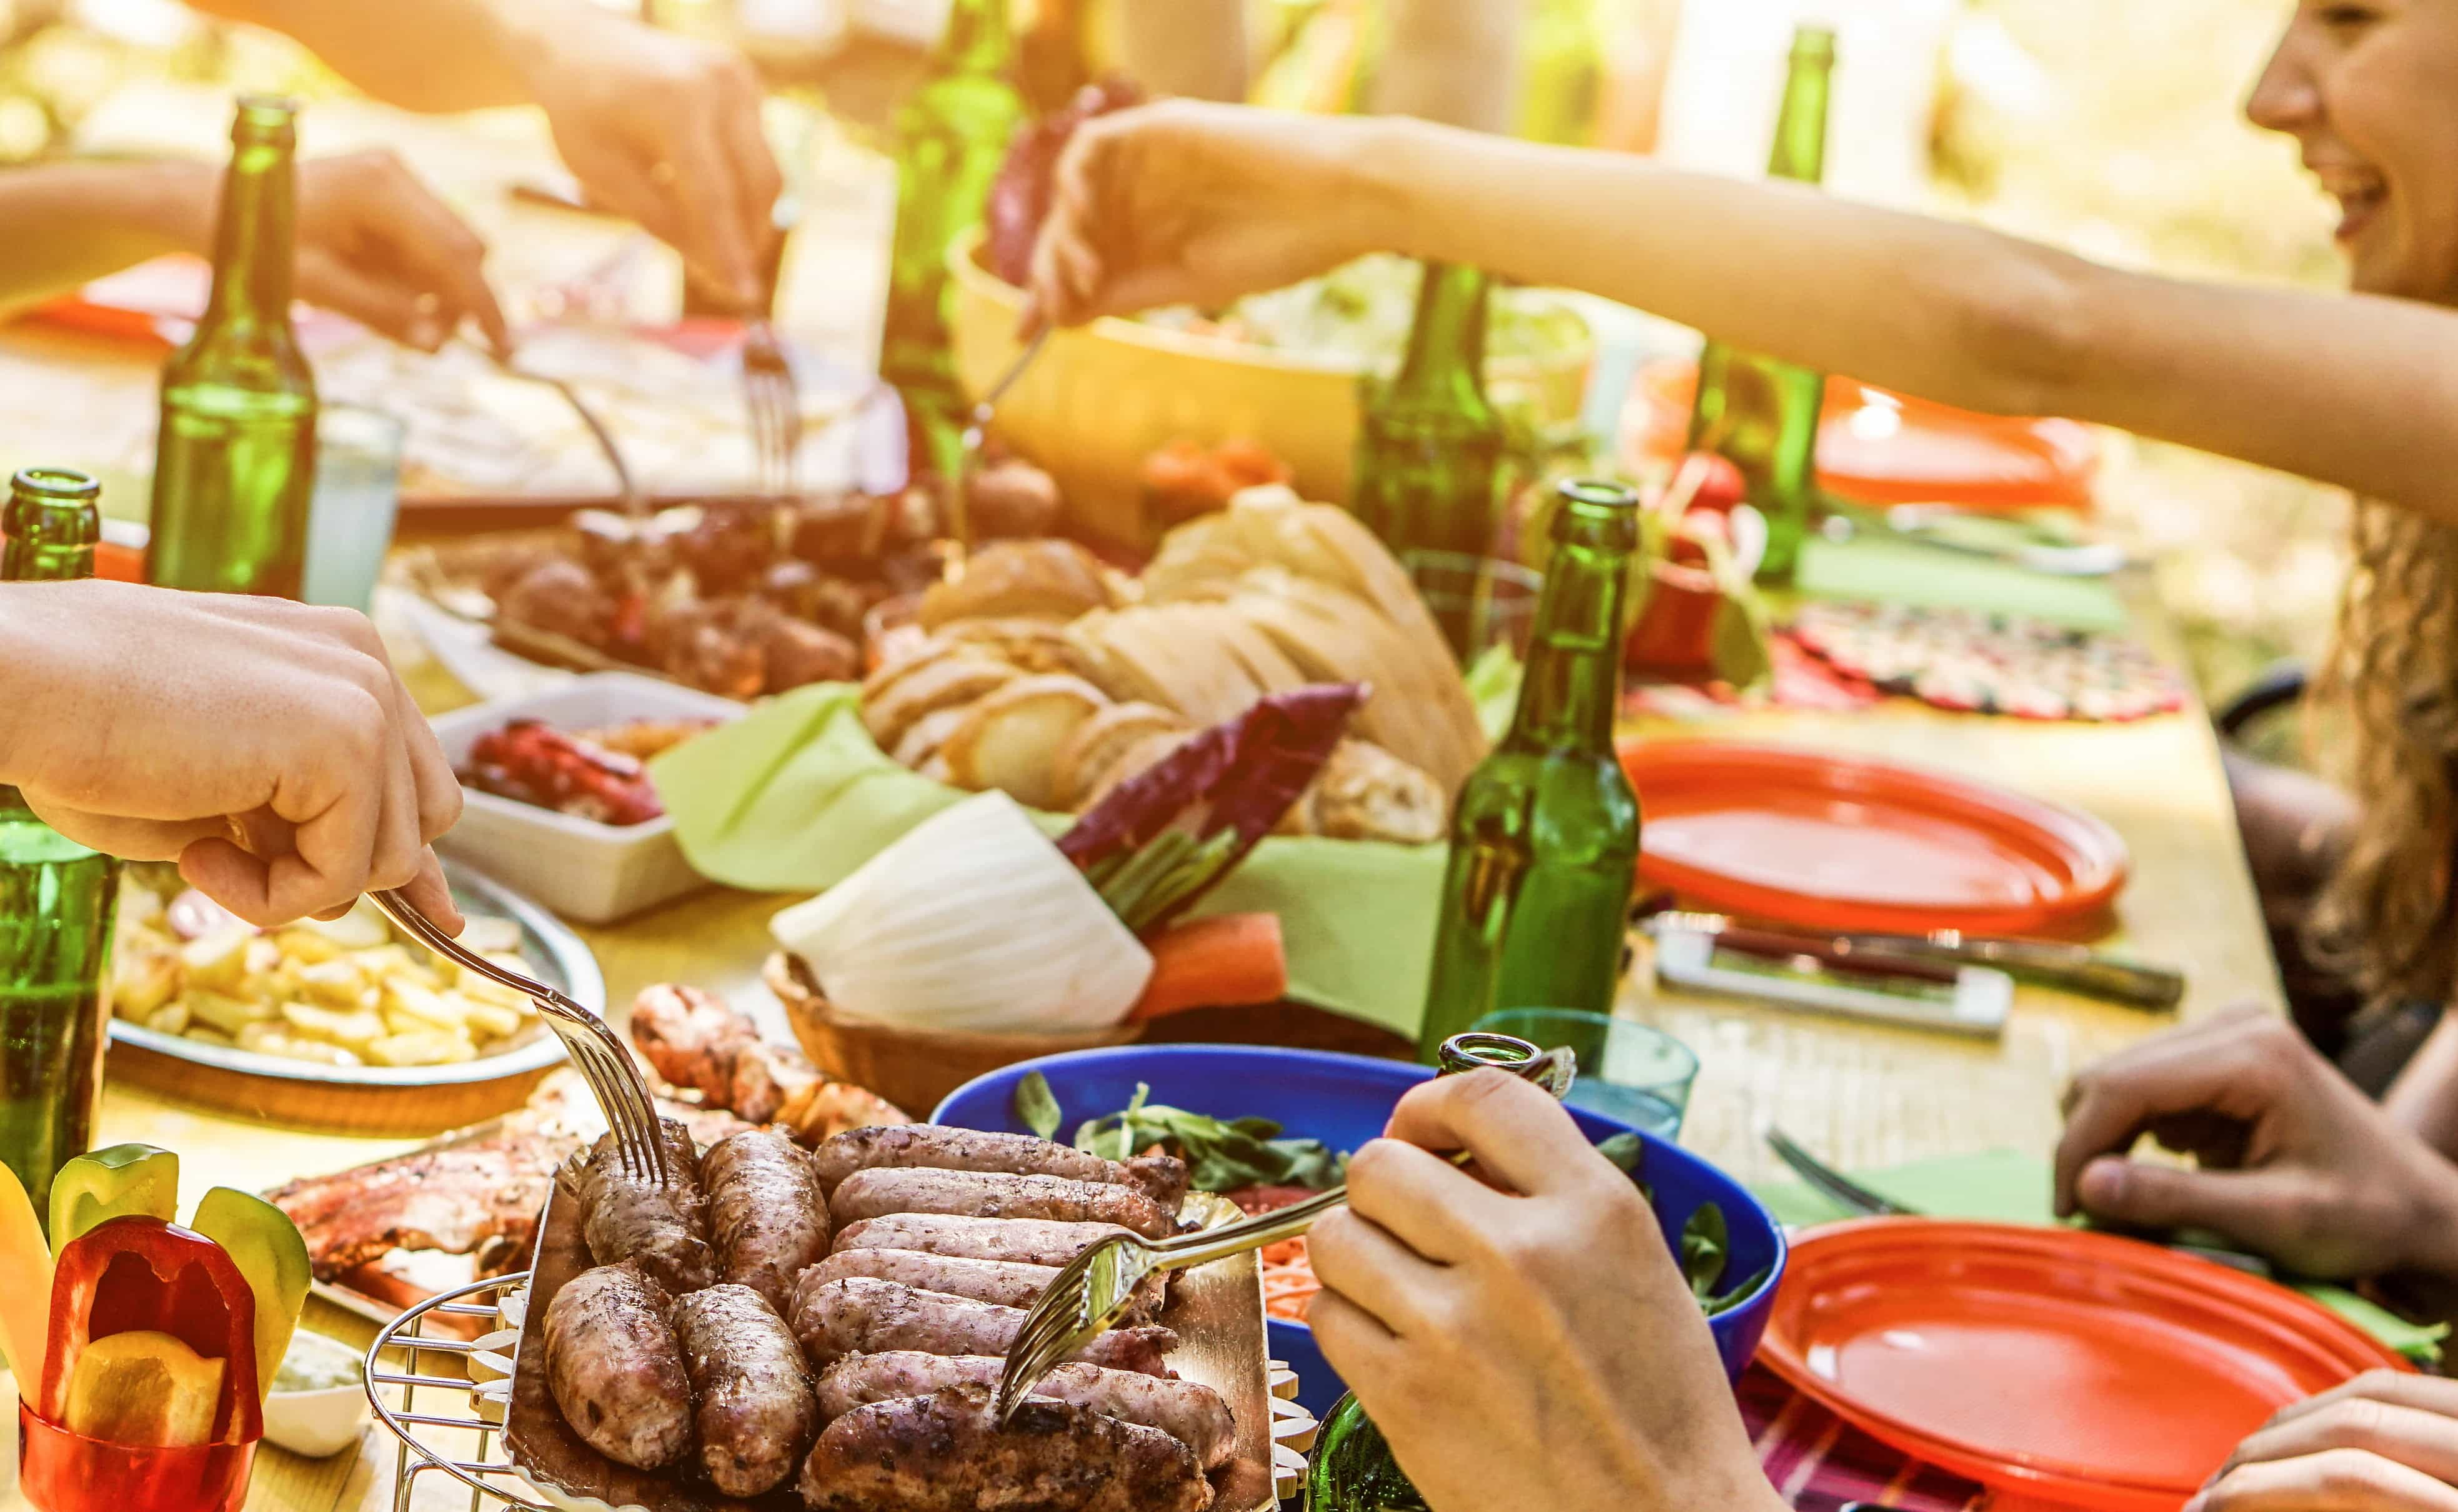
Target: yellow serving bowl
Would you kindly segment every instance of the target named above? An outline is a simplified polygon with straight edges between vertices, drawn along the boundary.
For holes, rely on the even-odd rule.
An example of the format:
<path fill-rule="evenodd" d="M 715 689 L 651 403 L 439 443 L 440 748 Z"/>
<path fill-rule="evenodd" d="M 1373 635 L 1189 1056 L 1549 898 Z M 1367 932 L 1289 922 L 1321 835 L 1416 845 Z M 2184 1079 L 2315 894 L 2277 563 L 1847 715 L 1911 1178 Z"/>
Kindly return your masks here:
<path fill-rule="evenodd" d="M 1052 473 L 1067 501 L 1072 526 L 1092 537 L 1130 545 L 1149 543 L 1141 505 L 1140 470 L 1149 455 L 1177 440 L 1211 446 L 1238 438 L 1259 442 L 1293 468 L 1297 489 L 1308 499 L 1345 503 L 1358 425 L 1360 362 L 1352 358 L 1313 356 L 1104 318 L 1081 328 L 1060 331 L 999 404 L 995 428 L 1018 452 Z M 959 378 L 971 395 L 983 393 L 1016 357 L 1023 293 L 979 265 L 979 234 L 960 241 L 949 256 L 954 293 L 952 339 Z M 1550 426 L 1577 419 L 1594 352 L 1591 342 L 1554 358 L 1494 362 L 1489 372 L 1497 398 L 1525 394 L 1541 423 Z"/>

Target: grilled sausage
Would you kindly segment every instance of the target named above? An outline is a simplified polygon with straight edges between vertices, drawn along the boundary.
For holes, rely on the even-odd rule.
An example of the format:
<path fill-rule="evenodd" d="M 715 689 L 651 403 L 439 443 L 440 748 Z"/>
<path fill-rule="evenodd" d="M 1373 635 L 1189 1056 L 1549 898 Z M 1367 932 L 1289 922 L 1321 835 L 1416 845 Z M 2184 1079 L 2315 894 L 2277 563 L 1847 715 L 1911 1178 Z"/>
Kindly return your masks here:
<path fill-rule="evenodd" d="M 809 1154 L 780 1131 L 762 1128 L 733 1134 L 710 1148 L 702 1162 L 710 1228 L 723 1280 L 751 1287 L 780 1313 L 789 1306 L 793 1280 L 804 1267 L 827 1254 L 829 1219 Z"/>
<path fill-rule="evenodd" d="M 683 1458 L 692 1440 L 689 1385 L 676 1334 L 669 1321 L 672 1297 L 635 1264 L 623 1263 L 588 1270 L 560 1287 L 549 1307 L 544 1332 L 551 1392 L 569 1424 L 591 1446 L 614 1460 L 643 1470 L 660 1469 Z"/>
<path fill-rule="evenodd" d="M 632 1260 L 671 1294 L 682 1295 L 700 1290 L 716 1281 L 716 1258 L 706 1237 L 705 1205 L 697 1152 L 687 1129 L 674 1120 L 661 1120 L 660 1128 L 676 1180 L 664 1186 L 626 1172 L 613 1133 L 600 1139 L 592 1151 L 576 1188 L 584 1216 L 583 1232 L 594 1261 L 602 1266 Z"/>
<path fill-rule="evenodd" d="M 993 1420 L 989 1389 L 957 1385 L 926 1397 L 865 1405 L 837 1419 L 822 1434 L 798 1484 L 811 1512 L 970 1512 L 986 1507 L 1069 1508 L 1075 1512 L 1206 1512 L 1213 1493 L 1189 1449 L 1169 1435 L 1057 1401 L 1030 1398 L 1004 1429 Z"/>
<path fill-rule="evenodd" d="M 834 1254 L 805 1269 L 801 1274 L 831 1280 L 851 1276 L 867 1276 L 939 1294 L 1004 1306 L 1029 1310 L 1058 1273 L 1055 1267 L 938 1255 L 917 1251 L 876 1249 L 848 1251 Z M 1118 1321 L 1126 1326 L 1154 1320 L 1165 1302 L 1166 1276 L 1156 1273 L 1140 1284 L 1127 1313 Z"/>
<path fill-rule="evenodd" d="M 864 1249 L 910 1250 L 944 1255 L 1057 1267 L 1065 1265 L 1100 1239 L 1124 1231 L 1111 1225 L 922 1213 L 902 1213 L 839 1226 L 831 1249 L 837 1253 Z"/>
<path fill-rule="evenodd" d="M 848 1355 L 907 1350 L 931 1354 L 1005 1356 L 1020 1331 L 1027 1311 L 930 1293 L 865 1276 L 827 1280 L 813 1274 L 798 1288 L 792 1320 L 795 1333 L 814 1368 L 823 1369 Z M 1073 1357 L 1115 1369 L 1161 1377 L 1168 1372 L 1162 1357 L 1177 1346 L 1177 1336 L 1168 1329 L 1148 1325 L 1104 1333 Z"/>
<path fill-rule="evenodd" d="M 873 1169 L 853 1173 L 834 1191 L 830 1204 L 833 1220 L 840 1227 L 888 1214 L 910 1212 L 1117 1224 L 1152 1239 L 1176 1232 L 1175 1216 L 1135 1189 L 1047 1176 L 918 1169 Z"/>
<path fill-rule="evenodd" d="M 720 1284 L 680 1299 L 674 1307 L 674 1331 L 680 1347 L 694 1402 L 699 1462 L 718 1490 L 733 1497 L 757 1497 L 786 1481 L 821 1428 L 813 1384 L 799 1347 L 783 1321 L 757 1291 L 741 1285 Z"/>
<path fill-rule="evenodd" d="M 1167 1433 L 1188 1447 L 1204 1469 L 1216 1468 L 1234 1456 L 1236 1426 L 1228 1405 L 1219 1393 L 1201 1384 L 1072 1363 L 1056 1367 L 1031 1393 Z M 976 1384 L 996 1390 L 1005 1367 L 1004 1359 L 988 1357 L 943 1357 L 904 1351 L 848 1357 L 829 1368 L 816 1383 L 821 1419 L 830 1421 L 865 1405 L 893 1398 L 928 1396 L 948 1386 Z"/>
<path fill-rule="evenodd" d="M 816 1150 L 822 1187 L 831 1194 L 849 1176 L 865 1170 L 917 1168 L 993 1173 L 1046 1175 L 1085 1182 L 1133 1187 L 1174 1213 L 1184 1198 L 1187 1173 L 1184 1162 L 1166 1155 L 1140 1157 L 1123 1164 L 1033 1136 L 926 1125 L 853 1129 L 825 1141 Z"/>

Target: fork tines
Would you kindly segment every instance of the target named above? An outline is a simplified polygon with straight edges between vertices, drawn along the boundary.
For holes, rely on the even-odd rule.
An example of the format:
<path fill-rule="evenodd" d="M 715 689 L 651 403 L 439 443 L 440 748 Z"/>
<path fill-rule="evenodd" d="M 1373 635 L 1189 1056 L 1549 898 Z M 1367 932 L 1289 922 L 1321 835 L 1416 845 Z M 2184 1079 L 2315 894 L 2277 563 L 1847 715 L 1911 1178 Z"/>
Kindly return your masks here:
<path fill-rule="evenodd" d="M 760 488 L 769 492 L 789 493 L 794 490 L 802 426 L 798 383 L 792 365 L 770 321 L 760 319 L 747 326 L 742 353 L 742 374 L 746 410 L 751 426 Z"/>
<path fill-rule="evenodd" d="M 1054 1275 L 1024 1319 L 1010 1349 L 993 1408 L 1001 1424 L 1005 1424 L 1033 1389 L 1082 1342 L 1083 1335 L 1098 1332 L 1088 1315 L 1091 1299 L 1090 1277 L 1098 1253 L 1127 1242 L 1123 1236 L 1101 1240 L 1085 1250 Z"/>

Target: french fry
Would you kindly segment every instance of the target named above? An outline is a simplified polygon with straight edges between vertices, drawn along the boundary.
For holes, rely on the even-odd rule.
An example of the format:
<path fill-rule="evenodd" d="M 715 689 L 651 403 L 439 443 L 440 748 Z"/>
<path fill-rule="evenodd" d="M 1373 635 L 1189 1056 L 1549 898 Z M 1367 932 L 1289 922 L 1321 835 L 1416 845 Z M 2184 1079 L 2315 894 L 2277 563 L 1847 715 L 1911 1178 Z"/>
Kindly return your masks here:
<path fill-rule="evenodd" d="M 162 951 L 138 954 L 122 953 L 113 977 L 114 1012 L 135 1022 L 143 1022 L 177 995 L 181 983 L 181 962 L 176 951 Z"/>
<path fill-rule="evenodd" d="M 234 1039 L 245 1025 L 279 1018 L 278 1008 L 270 1001 L 236 998 L 215 991 L 193 988 L 182 997 L 194 1020 Z"/>
<path fill-rule="evenodd" d="M 281 932 L 273 937 L 287 957 L 302 965 L 315 965 L 333 961 L 348 953 L 348 948 L 329 935 L 323 932 L 302 928 L 292 928 Z"/>
<path fill-rule="evenodd" d="M 469 919 L 459 941 L 466 948 L 484 957 L 510 954 L 517 961 L 521 939 L 520 926 L 514 920 L 478 917 Z"/>
<path fill-rule="evenodd" d="M 474 1059 L 474 1049 L 467 1040 L 436 1030 L 397 1033 L 375 1041 L 367 1048 L 367 1060 L 372 1065 L 394 1067 L 450 1064 Z"/>
<path fill-rule="evenodd" d="M 236 1046 L 232 1037 L 210 1026 L 192 1023 L 184 1037 L 201 1044 L 226 1048 Z"/>
<path fill-rule="evenodd" d="M 473 1039 L 481 1040 L 504 1038 L 517 1032 L 525 1022 L 525 1015 L 499 1004 L 481 1001 L 472 996 L 458 992 L 448 992 L 441 996 L 461 1015 L 462 1021 Z"/>
<path fill-rule="evenodd" d="M 216 934 L 203 936 L 185 944 L 180 951 L 180 959 L 189 984 L 222 992 L 237 987 L 245 975 L 248 945 L 256 938 L 254 931 L 243 926 L 235 926 Z"/>
<path fill-rule="evenodd" d="M 281 1016 L 296 1032 L 355 1050 L 387 1035 L 389 1025 L 378 1012 L 365 1007 L 343 1013 L 305 1003 L 287 1003 L 281 1005 Z"/>
<path fill-rule="evenodd" d="M 468 967 L 459 967 L 457 971 L 456 989 L 467 997 L 504 1007 L 525 1015 L 532 1010 L 532 1005 L 526 995 L 493 981 Z M 515 961 L 511 966 L 527 975 L 527 963 Z"/>
<path fill-rule="evenodd" d="M 185 1003 L 172 1003 L 155 1008 L 142 1019 L 143 1026 L 156 1031 L 173 1035 L 182 1035 L 190 1027 L 191 1012 Z"/>
<path fill-rule="evenodd" d="M 301 999 L 335 1009 L 347 1010 L 360 1006 L 369 983 L 358 960 L 347 955 L 318 963 L 310 964 L 298 968 L 295 978 Z"/>
<path fill-rule="evenodd" d="M 403 977 L 395 976 L 384 980 L 382 1004 L 388 1023 L 394 1022 L 396 1014 L 448 1033 L 461 1030 L 468 1021 L 458 1005 L 469 1000 L 448 998 Z"/>

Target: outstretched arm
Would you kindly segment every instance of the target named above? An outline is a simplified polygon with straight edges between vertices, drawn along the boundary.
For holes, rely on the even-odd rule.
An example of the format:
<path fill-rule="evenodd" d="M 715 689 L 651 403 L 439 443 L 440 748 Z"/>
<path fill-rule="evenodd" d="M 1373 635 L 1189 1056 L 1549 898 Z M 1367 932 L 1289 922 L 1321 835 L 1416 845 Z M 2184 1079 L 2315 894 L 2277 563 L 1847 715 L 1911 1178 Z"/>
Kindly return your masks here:
<path fill-rule="evenodd" d="M 1071 148 L 1034 276 L 1038 307 L 1061 321 L 1179 301 L 1213 303 L 1315 273 L 1369 249 L 1474 264 L 1527 283 L 1585 289 L 1712 332 L 1735 344 L 1946 403 L 1996 413 L 2069 415 L 2293 471 L 2458 522 L 2458 311 L 2411 302 L 2198 282 L 2126 273 L 1972 226 L 1845 202 L 1806 189 L 1686 174 L 1626 155 L 1544 147 L 1406 120 L 1330 120 L 1175 102 L 1097 121 Z"/>

